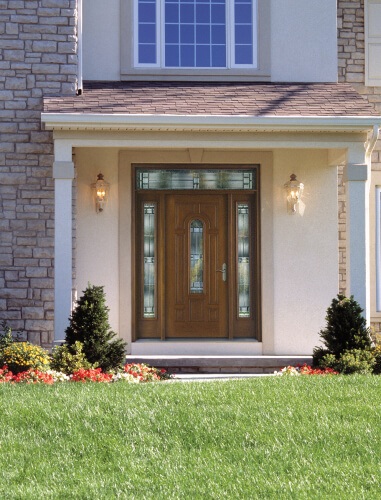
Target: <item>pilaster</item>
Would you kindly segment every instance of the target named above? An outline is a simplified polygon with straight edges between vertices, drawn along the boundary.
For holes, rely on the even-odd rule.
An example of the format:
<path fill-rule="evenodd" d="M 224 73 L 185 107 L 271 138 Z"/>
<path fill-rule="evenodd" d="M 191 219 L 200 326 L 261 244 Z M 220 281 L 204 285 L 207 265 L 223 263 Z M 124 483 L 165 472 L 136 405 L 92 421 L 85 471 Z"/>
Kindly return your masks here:
<path fill-rule="evenodd" d="M 72 307 L 72 260 L 73 256 L 72 245 L 72 184 L 74 177 L 74 163 L 70 161 L 56 160 L 53 165 L 53 175 L 55 186 L 55 274 L 54 287 L 55 291 L 54 308 L 54 344 L 61 344 L 64 340 L 64 333 L 67 326 Z"/>
<path fill-rule="evenodd" d="M 360 164 L 348 163 L 344 172 L 344 180 L 346 184 L 347 228 L 347 295 L 353 295 L 357 301 L 364 310 L 364 316 L 369 324 L 370 320 L 370 274 L 369 251 L 369 193 L 370 165 L 364 163 Z"/>

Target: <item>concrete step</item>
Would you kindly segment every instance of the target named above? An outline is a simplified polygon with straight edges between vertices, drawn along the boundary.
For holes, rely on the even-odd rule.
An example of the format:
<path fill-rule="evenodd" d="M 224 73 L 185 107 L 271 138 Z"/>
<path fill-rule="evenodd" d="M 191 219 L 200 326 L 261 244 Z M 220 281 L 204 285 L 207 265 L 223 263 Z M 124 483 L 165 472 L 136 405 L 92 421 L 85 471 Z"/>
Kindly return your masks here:
<path fill-rule="evenodd" d="M 177 373 L 172 375 L 174 378 L 170 381 L 191 382 L 221 381 L 232 380 L 239 380 L 266 377 L 272 377 L 276 375 L 273 373 L 256 373 L 258 374 L 250 373 L 236 373 L 232 374 L 224 373 Z"/>
<path fill-rule="evenodd" d="M 294 366 L 312 363 L 312 356 L 303 355 L 267 356 L 185 356 L 169 355 L 165 356 L 161 355 L 148 355 L 144 356 L 138 355 L 127 355 L 126 363 L 144 363 L 159 368 L 163 368 L 172 373 L 193 374 L 191 373 L 218 374 L 255 374 L 272 373 L 290 365 Z"/>

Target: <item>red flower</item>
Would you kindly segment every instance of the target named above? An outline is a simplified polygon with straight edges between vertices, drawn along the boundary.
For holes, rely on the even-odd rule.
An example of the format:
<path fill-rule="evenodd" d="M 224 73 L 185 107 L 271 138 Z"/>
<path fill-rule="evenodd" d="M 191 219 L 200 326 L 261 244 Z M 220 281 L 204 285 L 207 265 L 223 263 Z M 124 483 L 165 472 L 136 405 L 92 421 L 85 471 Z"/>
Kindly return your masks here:
<path fill-rule="evenodd" d="M 331 368 L 313 368 L 310 366 L 306 364 L 302 365 L 299 365 L 298 367 L 302 375 L 335 375 L 339 373 L 337 372 Z"/>
<path fill-rule="evenodd" d="M 83 368 L 73 372 L 71 380 L 77 382 L 83 382 L 83 383 L 88 381 L 93 382 L 110 382 L 112 379 L 112 374 L 104 373 L 102 372 L 101 368 L 93 369 L 83 369 Z"/>
<path fill-rule="evenodd" d="M 54 379 L 52 375 L 40 371 L 36 369 L 29 369 L 29 370 L 21 372 L 16 375 L 12 377 L 12 382 L 19 383 L 25 383 L 29 384 L 44 383 L 50 385 L 54 384 Z"/>

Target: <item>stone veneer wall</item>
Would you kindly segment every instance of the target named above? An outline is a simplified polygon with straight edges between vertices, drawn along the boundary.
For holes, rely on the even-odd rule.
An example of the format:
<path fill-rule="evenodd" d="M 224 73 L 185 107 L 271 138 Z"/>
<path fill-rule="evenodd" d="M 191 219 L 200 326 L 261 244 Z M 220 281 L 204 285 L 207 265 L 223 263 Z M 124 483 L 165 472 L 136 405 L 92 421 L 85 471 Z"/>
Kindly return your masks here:
<path fill-rule="evenodd" d="M 42 108 L 42 96 L 49 94 L 72 94 L 76 93 L 77 71 L 77 0 L 0 0 L 0 320 L 6 320 L 11 327 L 24 333 L 24 338 L 47 347 L 51 345 L 53 338 L 53 285 L 54 189 L 52 177 L 53 149 L 52 134 L 41 129 L 40 115 Z"/>
<path fill-rule="evenodd" d="M 349 83 L 373 105 L 377 113 L 381 115 L 381 87 L 375 87 L 365 86 L 365 42 L 364 19 L 364 0 L 338 0 L 338 64 L 339 70 L 338 77 L 341 82 L 345 81 Z M 342 183 L 342 170 L 339 170 L 339 257 L 340 291 L 345 293 L 346 285 L 346 268 L 345 241 L 346 237 L 345 226 L 346 213 L 345 210 L 345 193 Z M 372 155 L 372 170 L 381 170 L 381 139 L 377 143 Z M 381 331 L 381 322 L 373 325 L 376 331 Z"/>
<path fill-rule="evenodd" d="M 0 320 L 5 319 L 13 329 L 23 331 L 30 341 L 47 346 L 51 346 L 53 331 L 53 263 L 54 199 L 52 173 L 53 149 L 51 134 L 41 130 L 40 114 L 42 107 L 42 96 L 49 94 L 75 93 L 77 78 L 77 61 L 76 0 L 0 0 Z M 365 52 L 364 45 L 364 0 L 338 0 L 338 69 L 339 81 L 348 81 L 374 105 L 377 112 L 381 114 L 381 87 L 368 87 L 364 85 Z M 345 222 L 345 191 L 342 182 L 342 171 L 339 171 L 339 290 L 345 292 L 346 287 Z M 381 140 L 372 154 L 372 169 L 381 171 Z"/>

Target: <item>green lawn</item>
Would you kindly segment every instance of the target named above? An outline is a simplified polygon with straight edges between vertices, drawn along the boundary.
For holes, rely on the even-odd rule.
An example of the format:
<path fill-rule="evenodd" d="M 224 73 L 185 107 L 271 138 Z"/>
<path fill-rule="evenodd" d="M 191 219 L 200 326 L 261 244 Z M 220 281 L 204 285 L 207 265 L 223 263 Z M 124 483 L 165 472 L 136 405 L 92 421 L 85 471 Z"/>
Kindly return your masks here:
<path fill-rule="evenodd" d="M 180 498 L 341 499 L 381 499 L 381 377 L 359 376 L 355 377 L 277 377 L 219 382 L 132 384 L 89 384 L 73 383 L 51 386 L 0 385 L 1 416 L 0 425 L 1 466 L 0 471 L 0 499 L 49 499 Z"/>

